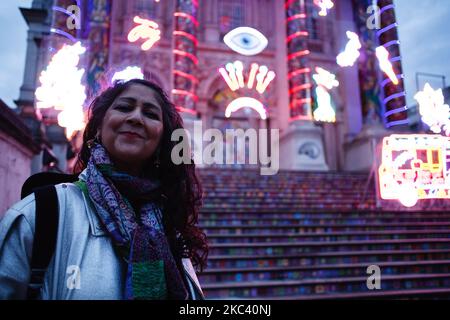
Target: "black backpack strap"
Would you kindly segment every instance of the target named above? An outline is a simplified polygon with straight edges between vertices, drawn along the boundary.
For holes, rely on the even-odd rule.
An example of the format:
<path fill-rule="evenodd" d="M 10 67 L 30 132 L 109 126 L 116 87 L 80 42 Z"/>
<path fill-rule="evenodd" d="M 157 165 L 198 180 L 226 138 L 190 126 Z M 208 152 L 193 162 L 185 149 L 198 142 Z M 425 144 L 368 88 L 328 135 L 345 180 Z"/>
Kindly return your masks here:
<path fill-rule="evenodd" d="M 35 216 L 35 231 L 32 251 L 31 268 L 31 276 L 28 289 L 28 299 L 38 299 L 43 282 L 45 273 L 56 249 L 56 245 L 59 217 L 58 199 L 55 186 L 51 185 L 42 187 L 34 190 L 35 196 L 36 211 Z"/>

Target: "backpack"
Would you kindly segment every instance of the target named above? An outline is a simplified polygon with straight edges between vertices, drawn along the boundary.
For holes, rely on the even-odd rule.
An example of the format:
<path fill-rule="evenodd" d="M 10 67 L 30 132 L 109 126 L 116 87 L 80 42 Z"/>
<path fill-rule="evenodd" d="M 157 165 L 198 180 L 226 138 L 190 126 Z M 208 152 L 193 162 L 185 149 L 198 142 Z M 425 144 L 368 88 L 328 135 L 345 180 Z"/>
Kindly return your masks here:
<path fill-rule="evenodd" d="M 21 195 L 21 199 L 33 193 L 35 194 L 35 204 L 36 208 L 35 219 L 35 230 L 30 267 L 31 271 L 31 275 L 27 292 L 27 299 L 36 300 L 39 298 L 40 290 L 43 285 L 45 273 L 49 265 L 55 251 L 56 247 L 59 218 L 58 198 L 55 185 L 62 183 L 72 183 L 78 181 L 78 174 L 67 174 L 51 172 L 43 172 L 32 175 L 28 178 L 22 186 Z M 203 294 L 194 281 L 188 272 L 184 272 L 189 279 L 187 282 L 187 287 L 193 290 L 188 290 L 189 294 L 189 299 L 193 300 L 197 299 L 204 300 Z"/>
<path fill-rule="evenodd" d="M 73 175 L 50 172 L 43 172 L 31 176 L 25 182 L 22 187 L 21 194 L 21 200 L 34 192 L 36 209 L 35 220 L 35 230 L 30 267 L 31 269 L 31 276 L 27 292 L 27 299 L 34 300 L 38 299 L 43 282 L 45 273 L 56 248 L 57 235 L 59 216 L 58 200 L 55 185 L 61 183 L 68 182 L 74 182 L 78 180 L 78 175 Z"/>

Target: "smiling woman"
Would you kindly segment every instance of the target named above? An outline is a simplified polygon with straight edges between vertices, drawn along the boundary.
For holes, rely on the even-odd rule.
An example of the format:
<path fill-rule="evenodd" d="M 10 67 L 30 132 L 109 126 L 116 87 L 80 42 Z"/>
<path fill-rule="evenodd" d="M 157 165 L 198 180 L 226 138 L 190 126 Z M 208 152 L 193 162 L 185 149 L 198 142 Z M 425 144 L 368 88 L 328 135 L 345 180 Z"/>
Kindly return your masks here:
<path fill-rule="evenodd" d="M 195 299 L 202 298 L 202 293 L 191 261 L 201 269 L 205 264 L 208 249 L 204 233 L 196 226 L 201 196 L 201 188 L 196 176 L 193 163 L 176 165 L 171 161 L 170 155 L 175 143 L 171 141 L 171 135 L 174 130 L 182 128 L 182 121 L 174 106 L 160 87 L 145 80 L 133 80 L 119 83 L 104 92 L 93 101 L 83 139 L 83 144 L 75 169 L 80 179 L 73 184 L 56 185 L 59 203 L 59 222 L 55 254 L 46 272 L 40 297 L 44 299 Z M 4 266 L 0 275 L 0 298 L 25 298 L 30 274 L 30 268 L 27 253 L 32 250 L 35 207 L 34 195 L 30 195 L 9 210 L 2 221 L 0 236 L 0 261 Z M 71 270 L 77 270 L 75 276 Z"/>

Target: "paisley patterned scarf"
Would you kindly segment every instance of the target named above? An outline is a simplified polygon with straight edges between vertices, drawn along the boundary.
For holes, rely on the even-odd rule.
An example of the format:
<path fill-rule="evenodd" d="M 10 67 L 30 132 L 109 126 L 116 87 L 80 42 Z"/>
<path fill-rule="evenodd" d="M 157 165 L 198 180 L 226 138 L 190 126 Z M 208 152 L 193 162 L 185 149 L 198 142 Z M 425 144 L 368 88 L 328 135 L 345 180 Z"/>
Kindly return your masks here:
<path fill-rule="evenodd" d="M 160 196 L 160 181 L 132 176 L 115 169 L 105 149 L 101 144 L 95 143 L 91 149 L 91 153 L 86 172 L 86 181 L 78 181 L 77 184 L 91 199 L 101 221 L 111 238 L 117 250 L 128 264 L 125 287 L 124 299 L 187 299 L 188 295 L 181 275 L 171 251 L 162 223 L 162 212 L 156 201 Z"/>

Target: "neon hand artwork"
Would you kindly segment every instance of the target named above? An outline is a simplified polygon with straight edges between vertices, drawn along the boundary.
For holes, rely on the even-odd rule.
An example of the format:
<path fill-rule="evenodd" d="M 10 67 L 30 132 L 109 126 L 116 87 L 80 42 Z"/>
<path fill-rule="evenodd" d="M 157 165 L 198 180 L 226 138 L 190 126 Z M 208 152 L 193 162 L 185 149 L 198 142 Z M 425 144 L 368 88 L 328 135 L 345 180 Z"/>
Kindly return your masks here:
<path fill-rule="evenodd" d="M 142 50 L 146 51 L 152 48 L 156 42 L 160 40 L 161 36 L 161 32 L 159 29 L 159 25 L 155 22 L 147 19 L 143 19 L 136 15 L 133 20 L 137 25 L 129 32 L 128 37 L 128 41 L 133 43 L 141 39 L 147 40 L 140 46 Z"/>
<path fill-rule="evenodd" d="M 437 134 L 439 134 L 444 131 L 447 136 L 450 136 L 450 109 L 449 105 L 445 104 L 444 97 L 442 89 L 435 90 L 431 87 L 429 83 L 426 83 L 424 87 L 423 91 L 419 91 L 414 97 L 417 101 L 419 105 L 419 110 L 422 120 L 422 122 L 429 126 L 431 131 Z"/>
<path fill-rule="evenodd" d="M 142 72 L 141 68 L 136 66 L 129 66 L 124 69 L 125 70 L 115 72 L 111 80 L 111 83 L 114 83 L 116 81 L 126 81 L 124 82 L 134 79 L 144 79 L 144 75 Z"/>
<path fill-rule="evenodd" d="M 447 167 L 447 160 L 450 156 L 450 138 L 437 135 L 392 135 L 383 139 L 382 154 L 382 162 L 379 168 L 379 182 L 381 198 L 385 200 L 398 200 L 404 207 L 414 207 L 420 199 L 450 199 L 450 173 Z"/>
<path fill-rule="evenodd" d="M 85 124 L 84 120 L 83 105 L 86 98 L 85 87 L 81 81 L 85 70 L 77 67 L 80 60 L 80 56 L 85 53 L 86 50 L 79 41 L 73 45 L 64 45 L 52 58 L 45 70 L 42 71 L 39 78 L 40 85 L 35 92 L 35 96 L 37 101 L 36 105 L 38 109 L 45 108 L 53 108 L 56 110 L 61 111 L 58 115 L 58 124 L 62 127 L 66 127 L 66 135 L 69 139 L 75 131 L 84 129 Z"/>
<path fill-rule="evenodd" d="M 223 69 L 223 67 L 219 69 L 219 72 L 231 90 L 235 91 L 241 88 L 247 87 L 249 89 L 253 89 L 256 79 L 256 86 L 255 90 L 262 95 L 266 90 L 270 83 L 274 80 L 276 75 L 274 71 L 268 69 L 268 67 L 264 65 L 260 66 L 256 63 L 252 63 L 247 80 L 247 84 L 245 84 L 244 74 L 245 68 L 242 62 L 238 60 L 233 63 L 228 63 Z"/>
<path fill-rule="evenodd" d="M 339 81 L 337 81 L 335 75 L 320 67 L 316 67 L 316 71 L 317 73 L 313 75 L 313 79 L 316 83 L 317 86 L 315 90 L 316 94 L 318 108 L 313 112 L 314 118 L 316 121 L 329 122 L 336 122 L 336 114 L 334 109 L 331 103 L 331 96 L 329 90 L 339 86 Z"/>
<path fill-rule="evenodd" d="M 268 40 L 262 33 L 257 30 L 253 28 L 247 27 L 239 27 L 232 30 L 224 36 L 224 43 L 231 49 L 236 52 L 246 56 L 251 56 L 256 55 L 260 53 L 266 48 L 268 44 Z"/>
<path fill-rule="evenodd" d="M 338 55 L 336 59 L 337 64 L 342 67 L 350 67 L 354 65 L 360 56 L 360 51 L 359 51 L 362 47 L 361 43 L 357 34 L 347 30 L 346 34 L 349 40 L 345 47 L 345 50 Z"/>
<path fill-rule="evenodd" d="M 376 55 L 378 59 L 380 67 L 380 68 L 389 78 L 395 85 L 398 85 L 399 83 L 397 76 L 394 71 L 393 66 L 390 60 L 389 59 L 389 53 L 385 47 L 381 46 L 376 48 Z"/>
<path fill-rule="evenodd" d="M 228 86 L 232 91 L 236 91 L 240 89 L 250 90 L 254 90 L 259 94 L 264 94 L 270 83 L 274 80 L 276 76 L 275 72 L 271 70 L 265 65 L 260 66 L 256 63 L 252 63 L 247 76 L 245 65 L 240 61 L 238 60 L 233 63 L 228 63 L 225 67 L 220 68 L 219 72 Z M 232 101 L 227 107 L 225 113 L 225 117 L 230 117 L 232 113 L 237 111 L 245 107 L 251 108 L 257 112 L 264 121 L 267 117 L 267 114 L 263 104 L 257 99 L 249 97 L 241 97 Z"/>
<path fill-rule="evenodd" d="M 334 6 L 334 5 L 333 1 L 329 0 L 314 0 L 314 4 L 320 8 L 319 15 L 322 16 L 327 16 L 328 14 L 328 10 L 332 9 Z"/>

